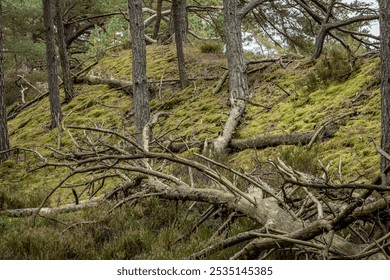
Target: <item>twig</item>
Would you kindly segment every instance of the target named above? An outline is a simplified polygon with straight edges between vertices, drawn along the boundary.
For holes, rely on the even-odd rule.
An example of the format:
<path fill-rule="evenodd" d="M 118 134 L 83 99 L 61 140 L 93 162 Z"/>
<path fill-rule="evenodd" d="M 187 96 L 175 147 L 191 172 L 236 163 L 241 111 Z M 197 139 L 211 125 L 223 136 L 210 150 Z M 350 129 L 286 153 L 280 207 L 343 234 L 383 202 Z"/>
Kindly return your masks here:
<path fill-rule="evenodd" d="M 303 187 L 304 191 L 308 194 L 311 200 L 317 205 L 318 219 L 322 219 L 324 217 L 323 210 L 322 206 L 319 200 L 310 192 L 308 190 L 306 187 Z"/>

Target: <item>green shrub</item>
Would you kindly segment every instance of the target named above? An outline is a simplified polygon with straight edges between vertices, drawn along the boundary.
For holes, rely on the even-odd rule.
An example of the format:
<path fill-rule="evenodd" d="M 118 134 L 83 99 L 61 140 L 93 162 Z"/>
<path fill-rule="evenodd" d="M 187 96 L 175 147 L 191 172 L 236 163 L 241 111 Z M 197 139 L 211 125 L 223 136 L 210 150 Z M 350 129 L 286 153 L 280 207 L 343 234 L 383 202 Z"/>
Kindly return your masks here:
<path fill-rule="evenodd" d="M 344 51 L 340 50 L 336 48 L 330 48 L 325 50 L 325 51 L 319 60 L 317 64 L 316 72 L 319 79 L 327 85 L 332 81 L 336 81 L 340 82 L 345 80 L 351 72 L 353 68 L 349 55 Z"/>
<path fill-rule="evenodd" d="M 221 43 L 216 41 L 206 41 L 199 45 L 199 47 L 201 52 L 204 53 L 222 53 L 223 49 L 223 47 Z"/>

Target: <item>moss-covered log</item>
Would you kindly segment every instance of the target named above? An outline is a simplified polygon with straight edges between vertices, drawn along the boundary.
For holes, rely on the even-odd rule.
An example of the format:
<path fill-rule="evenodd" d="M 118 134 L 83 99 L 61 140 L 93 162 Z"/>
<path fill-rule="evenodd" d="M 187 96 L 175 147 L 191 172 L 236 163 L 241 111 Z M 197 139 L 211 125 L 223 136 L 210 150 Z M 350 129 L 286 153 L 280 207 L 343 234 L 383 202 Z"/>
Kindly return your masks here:
<path fill-rule="evenodd" d="M 281 145 L 308 145 L 312 140 L 316 141 L 320 141 L 327 138 L 331 138 L 337 130 L 334 128 L 325 128 L 319 134 L 318 130 L 313 130 L 305 132 L 293 132 L 290 134 L 266 135 L 261 135 L 253 138 L 243 139 L 232 139 L 228 146 L 231 150 L 238 151 L 249 149 L 263 149 L 269 147 L 273 147 Z M 189 148 L 203 148 L 204 142 L 183 143 L 175 142 L 170 144 L 166 147 L 172 152 L 178 153 L 184 151 Z"/>
<path fill-rule="evenodd" d="M 85 75 L 77 78 L 77 82 L 87 83 L 92 84 L 105 84 L 112 88 L 116 88 L 121 90 L 125 92 L 126 94 L 131 95 L 132 95 L 132 83 L 131 81 L 113 78 L 105 78 L 100 76 L 92 75 Z"/>
<path fill-rule="evenodd" d="M 331 138 L 336 131 L 335 129 L 329 129 L 325 128 L 317 137 L 318 131 L 314 130 L 305 132 L 293 132 L 290 134 L 266 135 L 262 135 L 254 138 L 246 139 L 234 139 L 230 142 L 229 147 L 234 150 L 243 150 L 252 148 L 259 149 L 270 147 L 273 147 L 281 145 L 306 145 L 310 143 L 312 139 L 319 141 L 325 138 Z"/>

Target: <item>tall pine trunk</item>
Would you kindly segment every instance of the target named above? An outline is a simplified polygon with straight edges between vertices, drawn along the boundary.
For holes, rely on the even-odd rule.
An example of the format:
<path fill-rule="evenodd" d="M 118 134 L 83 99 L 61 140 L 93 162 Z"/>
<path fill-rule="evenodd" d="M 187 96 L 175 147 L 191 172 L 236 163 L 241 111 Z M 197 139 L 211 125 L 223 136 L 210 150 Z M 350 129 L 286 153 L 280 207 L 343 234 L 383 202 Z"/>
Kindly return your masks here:
<path fill-rule="evenodd" d="M 229 76 L 229 88 L 231 100 L 238 99 L 246 99 L 248 92 L 248 83 L 247 79 L 246 66 L 242 44 L 241 19 L 239 12 L 237 1 L 233 0 L 224 0 L 225 33 L 226 41 L 226 50 L 228 62 Z"/>
<path fill-rule="evenodd" d="M 128 5 L 130 24 L 130 28 L 132 51 L 132 71 L 133 93 L 133 106 L 135 114 L 136 130 L 138 137 L 138 142 L 142 145 L 142 133 L 145 126 L 149 121 L 150 116 L 149 95 L 147 84 L 146 71 L 146 45 L 144 31 L 144 26 L 142 14 L 142 0 L 128 0 Z"/>
<path fill-rule="evenodd" d="M 156 19 L 153 32 L 153 39 L 158 39 L 158 35 L 160 28 L 162 17 L 162 4 L 163 0 L 157 0 L 156 17 Z"/>
<path fill-rule="evenodd" d="M 8 132 L 7 123 L 6 108 L 5 91 L 4 83 L 3 60 L 3 39 L 2 16 L 2 1 L 0 0 L 0 164 L 5 160 L 9 158 L 9 145 Z"/>
<path fill-rule="evenodd" d="M 62 112 L 60 100 L 59 88 L 57 67 L 57 63 L 55 45 L 55 34 L 53 16 L 53 11 L 52 4 L 51 0 L 43 0 L 43 13 L 45 29 L 46 43 L 46 50 L 47 64 L 48 78 L 49 98 L 50 102 L 51 118 L 50 128 L 53 129 L 61 122 L 63 117 Z"/>
<path fill-rule="evenodd" d="M 188 79 L 186 71 L 185 63 L 185 59 L 183 47 L 184 43 L 187 41 L 186 34 L 186 0 L 172 0 L 172 17 L 174 24 L 175 39 L 176 47 L 178 62 L 178 66 L 181 86 L 182 90 L 188 86 Z"/>
<path fill-rule="evenodd" d="M 225 27 L 226 49 L 228 64 L 229 82 L 229 86 L 231 109 L 229 116 L 226 122 L 222 133 L 214 142 L 214 151 L 219 154 L 225 152 L 227 147 L 233 136 L 239 123 L 241 117 L 245 111 L 245 101 L 248 97 L 248 83 L 242 43 L 241 24 L 241 16 L 239 12 L 238 5 L 236 0 L 224 0 L 224 17 Z"/>
<path fill-rule="evenodd" d="M 57 31 L 58 44 L 62 73 L 63 82 L 65 94 L 65 101 L 70 102 L 74 95 L 73 82 L 70 69 L 70 65 L 68 53 L 66 48 L 65 33 L 63 20 L 61 4 L 61 0 L 55 0 L 55 12 Z"/>
<path fill-rule="evenodd" d="M 381 140 L 381 146 L 384 151 L 390 154 L 390 2 L 387 0 L 379 0 L 380 22 L 381 44 L 381 111 L 382 115 L 381 126 L 381 130 L 382 135 Z M 383 157 L 381 159 L 381 172 L 385 175 L 387 182 L 382 182 L 389 185 L 390 182 L 390 162 Z"/>

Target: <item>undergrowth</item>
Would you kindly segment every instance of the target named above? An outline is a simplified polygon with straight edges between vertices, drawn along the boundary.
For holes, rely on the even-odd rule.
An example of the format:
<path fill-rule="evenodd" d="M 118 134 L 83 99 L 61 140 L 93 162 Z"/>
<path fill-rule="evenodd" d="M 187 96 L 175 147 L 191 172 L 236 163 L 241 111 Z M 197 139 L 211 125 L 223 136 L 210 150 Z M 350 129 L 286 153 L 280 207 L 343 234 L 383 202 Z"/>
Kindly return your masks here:
<path fill-rule="evenodd" d="M 330 174 L 340 177 L 339 169 L 344 180 L 370 181 L 375 175 L 379 167 L 379 159 L 372 142 L 379 143 L 380 125 L 378 74 L 379 59 L 359 61 L 351 68 L 347 57 L 332 50 L 317 62 L 295 61 L 282 67 L 277 63 L 260 67 L 249 76 L 252 98 L 245 115 L 234 137 L 242 138 L 318 130 L 322 125 L 336 117 L 351 112 L 357 112 L 353 116 L 342 118 L 336 122 L 338 129 L 333 137 L 314 144 L 310 149 L 306 146 L 289 146 L 285 145 L 258 150 L 248 150 L 224 155 L 221 161 L 237 170 L 266 178 L 270 183 L 279 181 L 266 160 L 280 157 L 299 171 L 316 174 L 320 172 L 320 162 L 329 167 Z M 46 218 L 38 217 L 36 226 L 32 228 L 30 219 L 0 217 L 0 259 L 181 259 L 204 247 L 216 229 L 216 218 L 220 223 L 225 217 L 216 217 L 203 224 L 184 242 L 173 242 L 189 230 L 205 209 L 201 204 L 187 214 L 190 203 L 161 201 L 155 198 L 140 199 L 135 205 L 124 206 L 110 214 L 105 214 L 110 206 L 68 214 L 56 215 Z M 211 52 L 194 48 L 186 48 L 186 61 L 189 75 L 193 80 L 185 90 L 178 90 L 175 49 L 173 45 L 148 47 L 148 78 L 155 88 L 155 93 L 151 103 L 152 113 L 164 111 L 170 114 L 153 128 L 155 137 L 165 136 L 167 140 L 193 142 L 216 138 L 222 130 L 230 109 L 228 104 L 228 82 L 219 93 L 213 95 L 213 90 L 223 73 L 226 62 L 224 56 L 211 48 Z M 127 135 L 134 134 L 134 121 L 131 98 L 120 91 L 111 89 L 104 85 L 90 85 L 80 84 L 75 86 L 77 93 L 73 101 L 63 106 L 65 125 L 94 126 L 116 130 Z M 46 168 L 35 170 L 40 161 L 29 151 L 16 153 L 0 167 L 0 209 L 37 207 L 48 192 L 60 182 L 70 171 L 64 168 Z M 25 110 L 9 123 L 11 147 L 22 147 L 37 151 L 44 156 L 50 156 L 54 153 L 46 147 L 56 148 L 59 131 L 49 129 L 49 101 L 44 99 L 33 107 Z M 99 75 L 124 79 L 131 79 L 131 51 L 125 50 L 114 53 L 107 53 L 90 72 Z M 75 146 L 73 140 L 89 137 L 81 131 L 68 130 L 61 132 L 61 147 L 65 152 Z M 71 190 L 64 188 L 57 191 L 46 205 L 59 205 L 73 201 Z M 238 219 L 232 226 L 231 234 L 238 233 L 252 228 L 252 222 L 245 219 Z M 188 169 L 172 165 L 166 169 L 187 179 Z M 208 257 L 227 260 L 231 251 L 227 250 Z M 209 179 L 197 175 L 195 183 L 207 185 Z M 71 183 L 81 183 L 87 179 L 76 175 Z M 119 139 L 108 139 L 114 146 Z M 246 186 L 238 181 L 239 187 L 245 190 Z M 192 150 L 183 155 L 192 157 Z M 114 186 L 116 182 L 112 180 L 108 186 Z"/>

